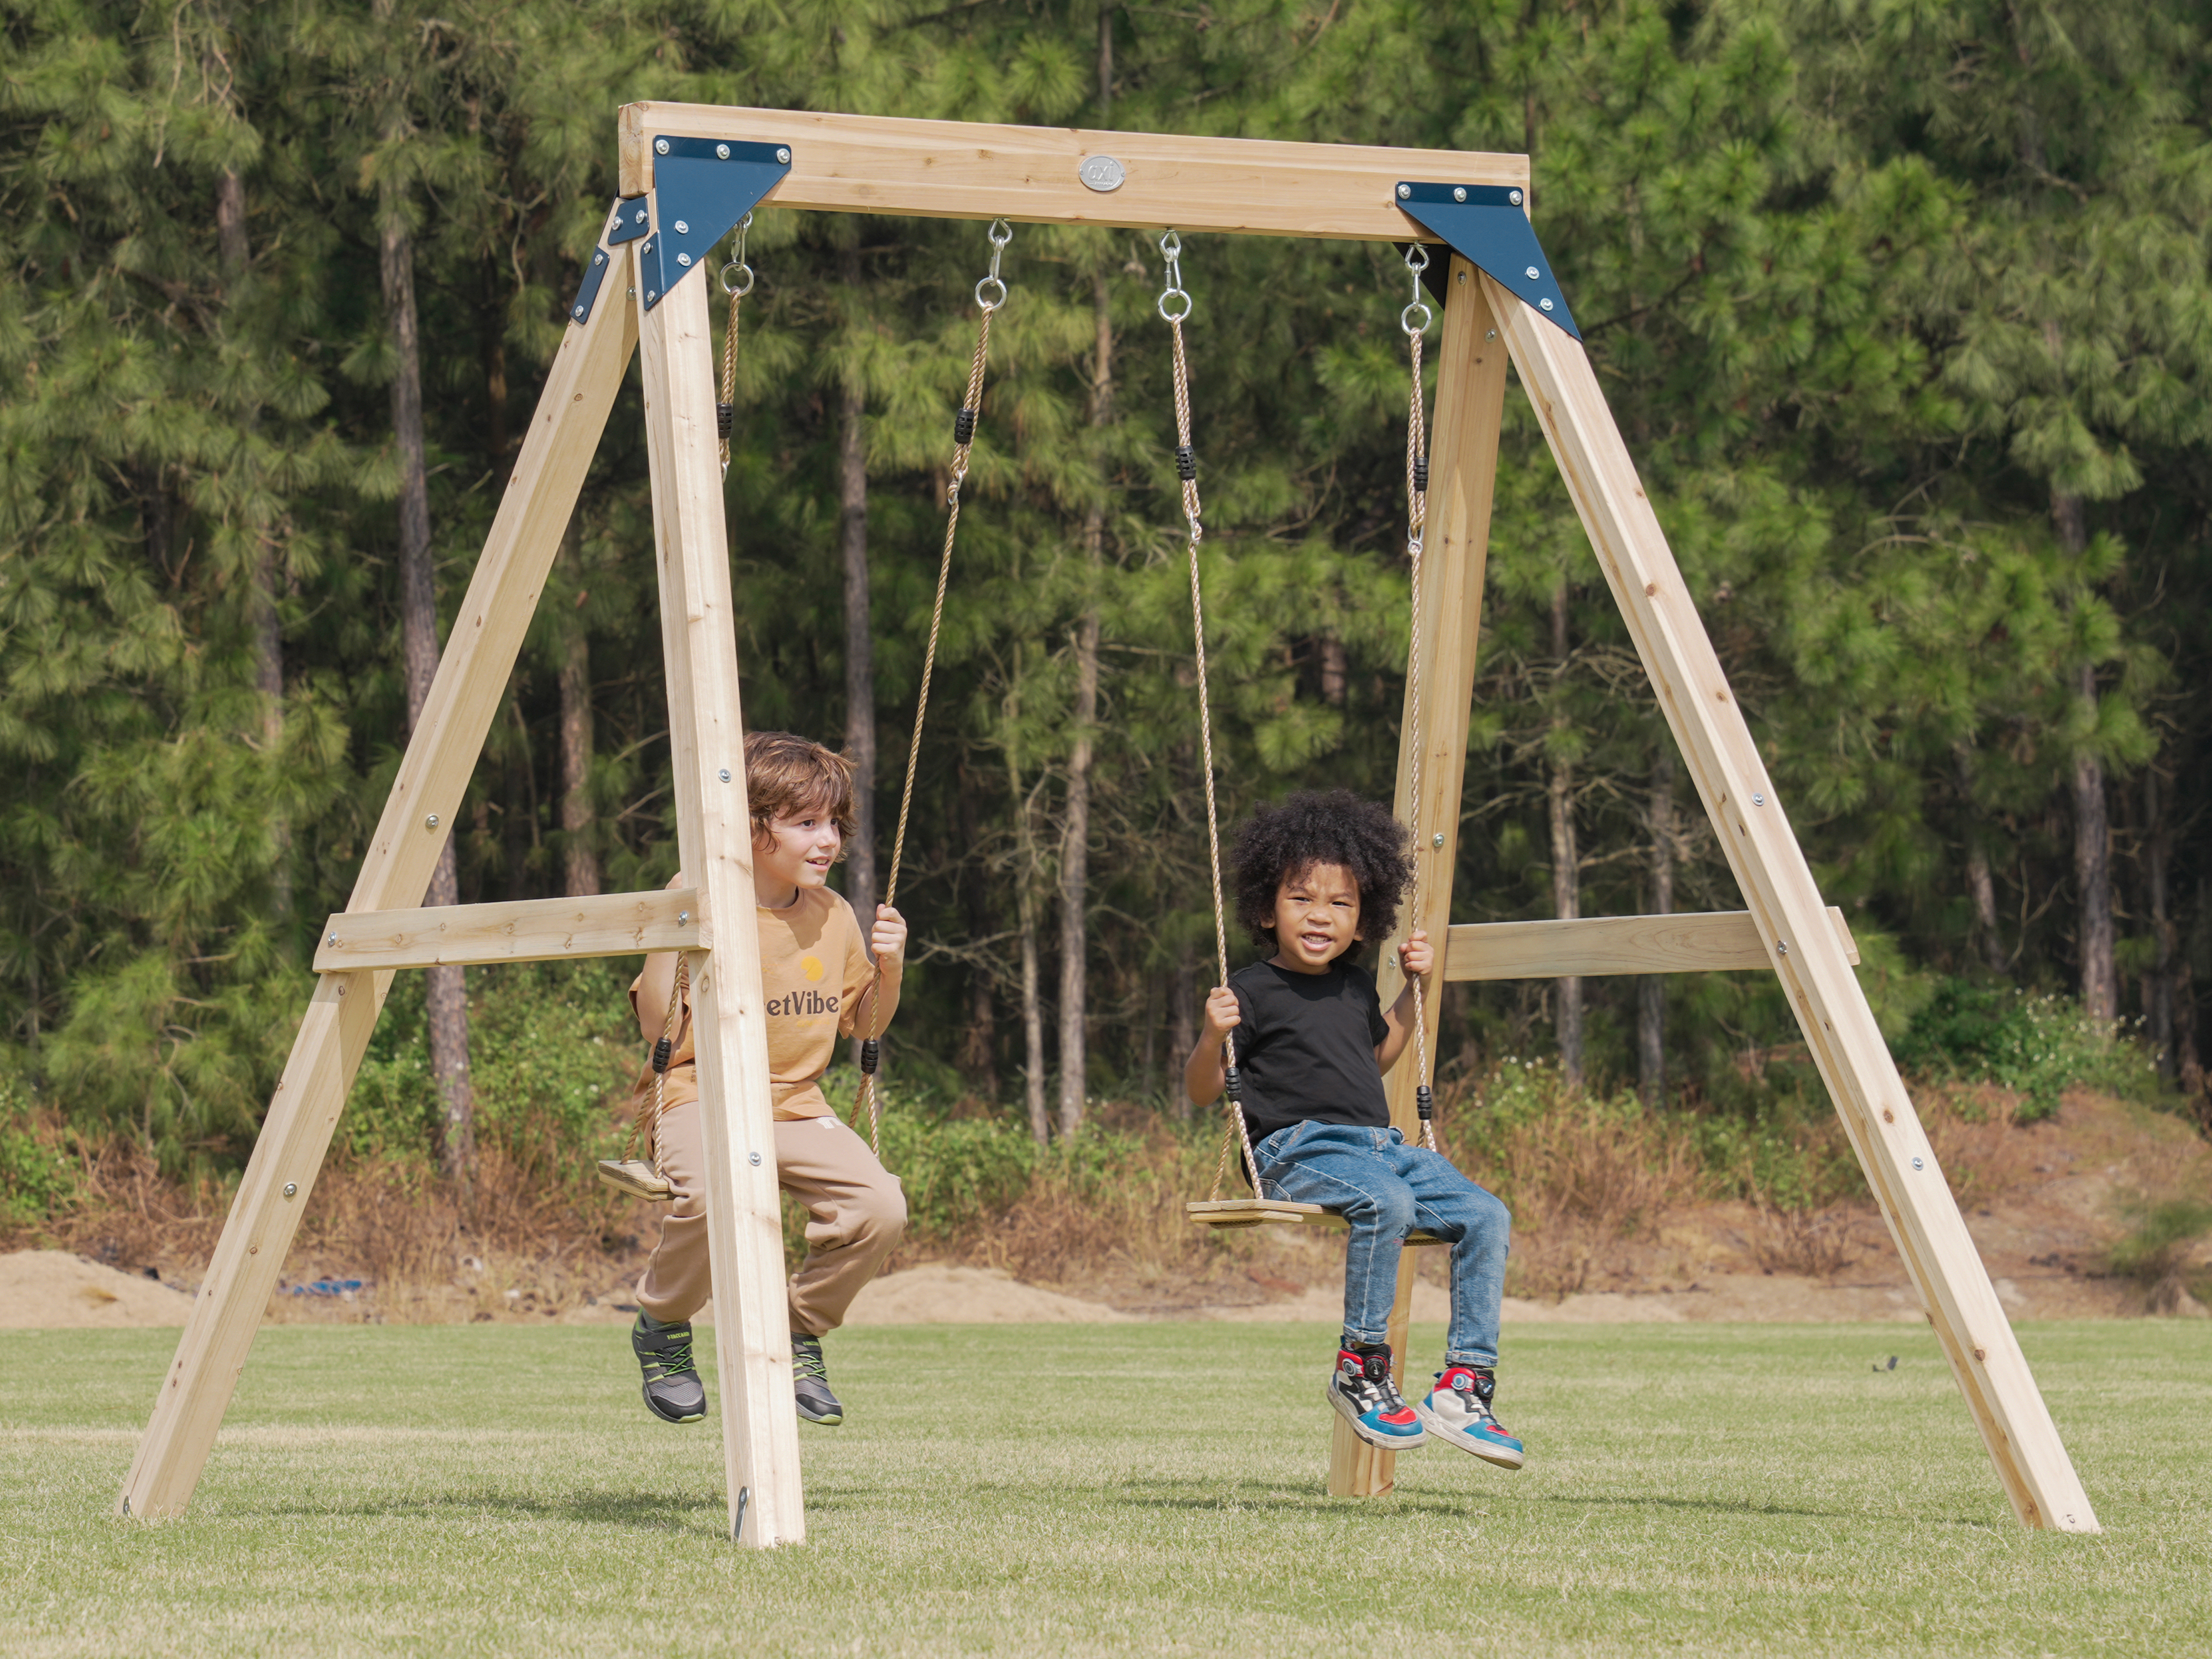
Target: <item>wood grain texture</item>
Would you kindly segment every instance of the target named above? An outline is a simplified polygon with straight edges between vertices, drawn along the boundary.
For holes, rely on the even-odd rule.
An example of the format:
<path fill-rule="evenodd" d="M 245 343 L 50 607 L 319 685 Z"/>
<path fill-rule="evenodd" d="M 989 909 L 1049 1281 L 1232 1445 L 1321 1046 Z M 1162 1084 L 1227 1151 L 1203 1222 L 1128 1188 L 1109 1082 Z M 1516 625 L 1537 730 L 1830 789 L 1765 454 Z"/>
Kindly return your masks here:
<path fill-rule="evenodd" d="M 1443 978 L 1455 981 L 1765 969 L 1771 960 L 1753 915 L 1748 911 L 1459 925 L 1449 928 Z M 1842 910 L 1830 906 L 1826 913 L 1850 963 L 1856 965 L 1859 955 Z"/>
<path fill-rule="evenodd" d="M 1404 719 L 1394 811 L 1413 829 L 1420 886 L 1401 920 L 1399 939 L 1417 927 L 1427 932 L 1443 961 L 1446 951 L 1465 769 L 1468 724 L 1474 678 L 1508 362 L 1488 300 L 1471 264 L 1455 253 L 1447 273 L 1449 291 L 1437 348 L 1438 380 L 1431 422 L 1429 526 L 1423 569 L 1423 631 L 1411 647 L 1420 653 L 1423 710 L 1417 721 L 1409 702 Z M 1334 1422 L 1328 1490 L 1334 1495 L 1380 1495 L 1394 1485 L 1395 1453 L 1366 1444 L 1340 1419 Z M 1420 1082 L 1415 1049 L 1410 1044 L 1385 1082 L 1394 1123 L 1410 1141 L 1420 1136 L 1414 1091 Z M 1389 1331 L 1394 1365 L 1403 1373 L 1413 1276 L 1407 1262 L 1401 1266 Z M 1393 941 L 1384 948 L 1377 988 L 1387 1008 L 1402 987 Z M 1442 979 L 1432 974 L 1425 1000 L 1426 1041 L 1433 1054 L 1442 1000 Z M 1421 744 L 1420 799 L 1412 797 L 1412 744 Z"/>
<path fill-rule="evenodd" d="M 720 947 L 693 971 L 691 998 L 707 1174 L 708 1231 L 728 1513 L 733 1539 L 750 1547 L 802 1542 L 805 1533 L 751 847 L 728 543 L 717 445 L 713 337 L 705 281 L 679 283 L 641 322 L 641 356 L 680 862 Z"/>
<path fill-rule="evenodd" d="M 653 138 L 659 134 L 789 143 L 792 169 L 763 205 L 864 213 L 1288 235 L 1310 238 L 1435 242 L 1436 237 L 1397 209 L 1393 191 L 1401 179 L 1528 187 L 1528 161 L 1522 155 L 1033 127 L 641 101 L 621 109 L 621 192 L 629 197 L 652 188 Z M 1082 160 L 1106 154 L 1124 164 L 1127 181 L 1111 193 L 1091 191 L 1077 176 Z"/>
<path fill-rule="evenodd" d="M 1485 278 L 1514 361 L 1620 611 L 1808 1043 L 2016 1512 L 2027 1525 L 2092 1533 L 2100 1528 L 1823 904 L 1772 780 L 1767 775 L 1582 346 Z"/>
<path fill-rule="evenodd" d="M 696 889 L 397 910 L 333 915 L 325 925 L 313 964 L 319 974 L 361 969 L 398 969 L 441 964 L 476 964 L 589 958 L 711 946 Z"/>
<path fill-rule="evenodd" d="M 586 324 L 570 326 L 548 374 L 547 382 L 348 908 L 349 913 L 378 912 L 421 902 L 500 698 L 636 339 L 629 307 L 603 303 Z M 389 971 L 325 974 L 315 989 L 117 1505 L 118 1514 L 149 1518 L 180 1515 L 187 1507 L 262 1319 L 392 979 Z"/>

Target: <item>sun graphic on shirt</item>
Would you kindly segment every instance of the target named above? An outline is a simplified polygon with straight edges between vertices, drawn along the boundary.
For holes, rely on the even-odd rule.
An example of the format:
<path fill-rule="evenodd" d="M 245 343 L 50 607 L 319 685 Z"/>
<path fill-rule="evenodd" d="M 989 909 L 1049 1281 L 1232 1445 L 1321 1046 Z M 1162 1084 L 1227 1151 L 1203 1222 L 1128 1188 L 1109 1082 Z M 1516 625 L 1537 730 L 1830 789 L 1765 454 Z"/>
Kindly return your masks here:
<path fill-rule="evenodd" d="M 818 982 L 823 979 L 826 971 L 823 963 L 817 957 L 810 955 L 804 957 L 800 965 L 806 978 L 810 982 Z"/>

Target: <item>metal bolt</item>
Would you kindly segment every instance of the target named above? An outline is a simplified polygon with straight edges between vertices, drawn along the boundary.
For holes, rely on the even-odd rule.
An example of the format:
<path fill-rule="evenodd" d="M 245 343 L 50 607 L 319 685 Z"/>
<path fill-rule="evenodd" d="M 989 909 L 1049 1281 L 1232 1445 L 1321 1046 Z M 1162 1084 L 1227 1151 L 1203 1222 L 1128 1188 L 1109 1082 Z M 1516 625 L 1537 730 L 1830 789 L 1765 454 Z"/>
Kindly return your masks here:
<path fill-rule="evenodd" d="M 1454 188 L 1453 195 L 1455 202 L 1464 203 L 1467 199 L 1467 191 L 1464 186 Z"/>
<path fill-rule="evenodd" d="M 585 317 L 585 310 L 580 305 L 574 309 L 573 314 L 576 319 L 580 319 Z"/>
<path fill-rule="evenodd" d="M 665 155 L 669 154 L 671 147 L 668 140 L 664 137 L 655 140 L 654 149 L 657 154 Z"/>
<path fill-rule="evenodd" d="M 727 143 L 717 143 L 716 149 L 717 159 L 729 160 L 731 152 Z"/>
<path fill-rule="evenodd" d="M 635 297 L 636 294 L 635 287 L 632 286 L 626 289 L 626 297 Z"/>
<path fill-rule="evenodd" d="M 1492 329 L 1486 331 L 1485 341 L 1494 341 L 1497 337 L 1497 331 Z"/>
<path fill-rule="evenodd" d="M 1518 189 L 1514 189 L 1509 191 L 1509 200 L 1512 204 L 1518 205 L 1522 203 L 1522 192 Z"/>
<path fill-rule="evenodd" d="M 1396 186 L 1397 196 L 1401 198 L 1406 198 L 1410 197 L 1410 185 L 1401 183 Z"/>
<path fill-rule="evenodd" d="M 440 822 L 438 814 L 432 813 L 426 816 L 425 825 L 427 829 L 435 830 Z"/>
<path fill-rule="evenodd" d="M 1765 798 L 1762 793 L 1754 793 L 1752 798 L 1753 806 L 1763 806 L 1765 803 Z"/>
<path fill-rule="evenodd" d="M 336 946 L 339 941 L 339 936 L 333 933 L 327 936 L 326 942 L 329 945 Z"/>
<path fill-rule="evenodd" d="M 646 297 L 648 302 L 655 301 L 658 297 L 657 290 L 648 289 Z"/>
<path fill-rule="evenodd" d="M 688 222 L 679 218 L 674 224 L 674 228 L 678 234 L 689 234 Z"/>
<path fill-rule="evenodd" d="M 792 158 L 792 153 L 787 147 L 779 147 L 776 152 L 776 158 L 779 162 L 788 163 Z"/>
<path fill-rule="evenodd" d="M 757 1150 L 749 1153 L 749 1159 L 751 1165 L 757 1167 L 763 1163 L 762 1155 Z"/>
<path fill-rule="evenodd" d="M 679 265 L 688 267 L 691 263 L 691 257 L 687 253 L 679 253 L 678 257 Z"/>
<path fill-rule="evenodd" d="M 690 918 L 690 914 L 688 910 L 679 912 L 678 919 L 679 925 L 688 924 Z"/>
<path fill-rule="evenodd" d="M 1916 1155 L 1911 1161 L 1912 1167 L 1917 1170 L 1923 1169 L 1923 1159 Z"/>
<path fill-rule="evenodd" d="M 731 781 L 732 775 L 730 770 L 726 768 L 719 769 L 718 775 L 720 781 L 726 784 Z"/>
<path fill-rule="evenodd" d="M 1444 845 L 1445 838 L 1443 832 L 1439 831 L 1433 834 L 1431 843 L 1434 848 L 1440 848 Z"/>
<path fill-rule="evenodd" d="M 1551 312 L 1554 308 L 1553 301 L 1547 298 L 1540 301 L 1540 308 L 1547 313 Z"/>
<path fill-rule="evenodd" d="M 295 1197 L 298 1190 L 296 1182 L 287 1182 L 281 1191 L 283 1198 L 289 1200 Z"/>
<path fill-rule="evenodd" d="M 1537 267 L 1530 266 L 1526 268 L 1525 276 L 1531 280 L 1538 280 L 1541 274 Z"/>
<path fill-rule="evenodd" d="M 645 207 L 640 206 L 634 216 L 634 222 L 639 224 L 646 224 L 647 218 L 647 210 Z"/>
<path fill-rule="evenodd" d="M 1786 956 L 1788 952 L 1788 948 L 1785 941 L 1778 940 L 1778 954 Z"/>

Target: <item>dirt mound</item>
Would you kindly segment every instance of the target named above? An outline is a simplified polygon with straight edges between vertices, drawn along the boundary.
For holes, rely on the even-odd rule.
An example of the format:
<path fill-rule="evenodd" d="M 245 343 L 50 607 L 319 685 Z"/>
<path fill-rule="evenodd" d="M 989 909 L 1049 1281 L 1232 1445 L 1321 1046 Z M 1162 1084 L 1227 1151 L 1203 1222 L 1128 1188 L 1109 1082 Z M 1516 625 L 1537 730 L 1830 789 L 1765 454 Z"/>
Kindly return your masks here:
<path fill-rule="evenodd" d="M 0 1328 L 117 1328 L 185 1325 L 192 1297 L 154 1279 L 128 1274 L 77 1255 L 58 1250 L 28 1250 L 0 1255 Z"/>

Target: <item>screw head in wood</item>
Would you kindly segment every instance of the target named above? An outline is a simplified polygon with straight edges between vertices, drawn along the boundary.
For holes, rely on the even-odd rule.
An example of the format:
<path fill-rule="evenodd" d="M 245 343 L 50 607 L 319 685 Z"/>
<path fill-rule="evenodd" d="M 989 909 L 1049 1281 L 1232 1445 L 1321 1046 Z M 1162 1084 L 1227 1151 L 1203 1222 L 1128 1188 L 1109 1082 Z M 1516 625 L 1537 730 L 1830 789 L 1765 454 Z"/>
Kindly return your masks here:
<path fill-rule="evenodd" d="M 331 945 L 336 945 L 338 942 L 338 936 L 334 933 L 327 936 L 326 943 Z"/>
<path fill-rule="evenodd" d="M 690 918 L 690 914 L 688 910 L 679 912 L 678 919 L 679 925 L 688 924 Z"/>
<path fill-rule="evenodd" d="M 670 144 L 668 140 L 664 137 L 656 139 L 654 148 L 657 154 L 666 156 L 670 152 Z"/>
<path fill-rule="evenodd" d="M 1515 205 L 1520 205 L 1522 201 L 1522 192 L 1517 189 L 1514 189 L 1509 191 L 1509 201 Z"/>
<path fill-rule="evenodd" d="M 728 160 L 730 156 L 730 151 L 728 144 L 725 143 L 716 144 L 716 155 L 718 159 Z"/>
<path fill-rule="evenodd" d="M 1400 198 L 1406 198 L 1410 197 L 1410 185 L 1401 183 L 1396 186 L 1396 193 Z"/>
<path fill-rule="evenodd" d="M 1912 1168 L 1917 1170 L 1923 1170 L 1924 1166 L 1923 1158 L 1916 1155 L 1911 1160 Z"/>
<path fill-rule="evenodd" d="M 282 1190 L 282 1196 L 288 1200 L 295 1197 L 298 1190 L 296 1182 L 288 1182 L 284 1185 Z"/>
<path fill-rule="evenodd" d="M 1431 843 L 1433 847 L 1440 848 L 1444 845 L 1445 838 L 1443 832 L 1438 831 L 1432 834 Z"/>
<path fill-rule="evenodd" d="M 749 1153 L 749 1161 L 752 1166 L 758 1166 L 763 1163 L 762 1155 L 757 1150 Z"/>
<path fill-rule="evenodd" d="M 1778 940 L 1778 954 L 1786 956 L 1788 948 L 1785 941 Z"/>
<path fill-rule="evenodd" d="M 425 822 L 426 829 L 434 830 L 440 823 L 439 815 L 432 813 L 426 816 Z"/>
<path fill-rule="evenodd" d="M 1765 803 L 1765 798 L 1762 793 L 1754 793 L 1752 798 L 1753 806 L 1763 806 Z"/>
<path fill-rule="evenodd" d="M 1453 193 L 1455 203 L 1464 203 L 1467 199 L 1467 191 L 1464 186 L 1455 186 Z"/>
<path fill-rule="evenodd" d="M 787 147 L 779 147 L 776 152 L 776 157 L 779 162 L 788 163 L 792 158 L 792 151 Z"/>
<path fill-rule="evenodd" d="M 727 768 L 719 769 L 718 775 L 719 780 L 726 784 L 731 781 L 732 773 Z"/>

